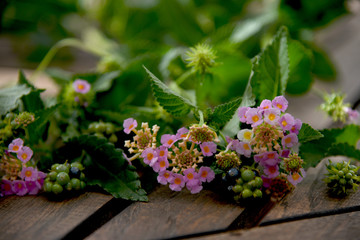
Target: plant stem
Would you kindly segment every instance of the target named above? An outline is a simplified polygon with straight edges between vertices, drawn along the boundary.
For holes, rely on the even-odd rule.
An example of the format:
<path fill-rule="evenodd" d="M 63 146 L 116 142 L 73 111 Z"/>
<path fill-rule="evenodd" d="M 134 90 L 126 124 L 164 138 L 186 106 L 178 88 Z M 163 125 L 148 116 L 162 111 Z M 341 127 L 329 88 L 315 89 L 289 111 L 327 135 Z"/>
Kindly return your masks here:
<path fill-rule="evenodd" d="M 31 76 L 29 80 L 32 82 L 35 82 L 35 80 L 41 72 L 43 72 L 48 66 L 58 51 L 60 49 L 68 46 L 77 47 L 81 49 L 86 49 L 86 47 L 84 47 L 83 43 L 77 39 L 72 38 L 69 38 L 61 40 L 54 45 L 48 52 L 40 63 L 37 68 Z"/>
<path fill-rule="evenodd" d="M 200 110 L 198 111 L 200 119 L 199 124 L 201 127 L 204 123 L 204 116 L 202 111 Z"/>

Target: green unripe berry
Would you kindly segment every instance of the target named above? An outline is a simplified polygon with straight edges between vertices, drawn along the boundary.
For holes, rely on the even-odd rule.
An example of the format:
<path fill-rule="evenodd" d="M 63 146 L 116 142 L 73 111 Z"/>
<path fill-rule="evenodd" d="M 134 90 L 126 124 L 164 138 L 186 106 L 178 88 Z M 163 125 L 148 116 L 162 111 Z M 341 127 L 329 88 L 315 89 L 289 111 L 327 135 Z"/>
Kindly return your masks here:
<path fill-rule="evenodd" d="M 236 193 L 238 193 L 242 192 L 243 188 L 241 185 L 236 185 L 233 187 L 233 191 Z"/>
<path fill-rule="evenodd" d="M 56 182 L 61 185 L 65 185 L 70 181 L 70 177 L 69 177 L 68 173 L 64 172 L 59 172 L 61 173 L 58 173 L 56 178 Z"/>
<path fill-rule="evenodd" d="M 74 190 L 80 190 L 81 188 L 81 184 L 80 180 L 76 178 L 72 178 L 70 181 L 70 183 L 71 183 Z"/>
<path fill-rule="evenodd" d="M 262 195 L 262 191 L 260 189 L 256 189 L 253 194 L 254 197 L 257 198 L 261 198 L 263 194 Z"/>
<path fill-rule="evenodd" d="M 86 174 L 82 173 L 80 175 L 80 180 L 85 180 L 85 175 Z"/>
<path fill-rule="evenodd" d="M 99 138 L 104 138 L 104 135 L 101 133 L 96 132 L 94 135 Z"/>
<path fill-rule="evenodd" d="M 56 171 L 56 168 L 61 164 L 55 163 L 57 164 L 53 164 L 51 168 L 52 171 Z"/>
<path fill-rule="evenodd" d="M 353 185 L 354 183 L 353 179 L 349 179 L 351 180 L 348 180 L 348 184 Z"/>
<path fill-rule="evenodd" d="M 80 184 L 80 186 L 82 190 L 85 189 L 86 185 L 87 184 L 83 181 L 81 181 Z"/>
<path fill-rule="evenodd" d="M 253 193 L 250 189 L 244 189 L 242 192 L 242 196 L 243 198 L 247 198 L 252 197 Z"/>
<path fill-rule="evenodd" d="M 257 188 L 261 188 L 263 184 L 263 181 L 261 177 L 256 177 L 255 180 L 255 187 Z"/>
<path fill-rule="evenodd" d="M 114 126 L 111 124 L 107 123 L 106 126 L 106 131 L 105 129 L 106 134 L 110 135 L 111 134 L 114 132 Z"/>
<path fill-rule="evenodd" d="M 79 162 L 74 162 L 70 164 L 71 167 L 75 167 L 79 169 L 80 171 L 84 170 L 84 169 L 83 165 Z"/>
<path fill-rule="evenodd" d="M 52 190 L 53 183 L 49 182 L 45 182 L 43 186 L 44 191 L 47 192 L 51 192 Z"/>
<path fill-rule="evenodd" d="M 58 173 L 56 171 L 52 171 L 48 174 L 48 178 L 49 177 L 51 181 L 56 181 L 56 178 Z"/>
<path fill-rule="evenodd" d="M 346 184 L 346 180 L 343 178 L 339 180 L 339 182 L 341 185 L 345 185 Z"/>
<path fill-rule="evenodd" d="M 347 179 L 351 179 L 353 175 L 349 172 L 347 174 L 346 172 L 345 178 Z"/>
<path fill-rule="evenodd" d="M 345 176 L 347 174 L 349 170 L 347 168 L 343 168 L 343 170 L 342 170 Z"/>
<path fill-rule="evenodd" d="M 240 195 L 235 195 L 234 198 L 235 201 L 239 201 L 240 197 Z"/>
<path fill-rule="evenodd" d="M 72 186 L 71 182 L 69 182 L 65 185 L 65 189 L 68 191 L 71 191 L 72 190 Z"/>
<path fill-rule="evenodd" d="M 236 183 L 239 185 L 241 185 L 245 182 L 240 178 L 238 178 L 237 180 L 236 178 Z"/>
<path fill-rule="evenodd" d="M 242 179 L 246 182 L 247 182 L 251 181 L 254 177 L 255 175 L 253 171 L 248 169 L 246 170 L 244 170 L 241 174 Z"/>
<path fill-rule="evenodd" d="M 246 189 L 247 189 L 251 190 L 252 188 L 252 186 L 247 183 L 245 183 L 244 185 L 243 183 L 243 188 Z"/>
<path fill-rule="evenodd" d="M 344 176 L 344 172 L 340 170 L 339 172 L 338 170 L 338 175 L 339 177 L 343 177 Z"/>
<path fill-rule="evenodd" d="M 115 143 L 119 140 L 118 139 L 116 135 L 114 134 L 112 134 L 109 139 L 110 142 Z"/>
<path fill-rule="evenodd" d="M 255 180 L 252 180 L 247 183 L 253 188 L 256 188 L 256 185 Z"/>
<path fill-rule="evenodd" d="M 57 183 L 54 183 L 52 186 L 52 192 L 55 194 L 59 194 L 63 191 L 63 187 Z"/>
<path fill-rule="evenodd" d="M 60 173 L 61 172 L 69 173 L 69 167 L 63 164 L 61 164 L 56 167 L 56 172 Z"/>

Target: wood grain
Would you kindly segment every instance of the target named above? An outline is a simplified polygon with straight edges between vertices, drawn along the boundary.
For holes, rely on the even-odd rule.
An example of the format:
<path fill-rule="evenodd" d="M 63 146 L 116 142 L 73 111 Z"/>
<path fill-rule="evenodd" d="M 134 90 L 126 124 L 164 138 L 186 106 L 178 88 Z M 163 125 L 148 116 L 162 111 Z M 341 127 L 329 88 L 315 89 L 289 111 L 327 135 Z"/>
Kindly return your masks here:
<path fill-rule="evenodd" d="M 314 239 L 318 240 L 359 239 L 360 231 L 359 225 L 360 223 L 360 211 L 330 216 L 322 217 L 279 224 L 263 227 L 258 227 L 247 230 L 236 231 L 199 237 L 194 239 L 215 240 L 220 240 L 224 239 L 229 240 L 235 239 L 240 240 L 244 239 L 259 240 L 269 239 L 274 240 L 297 240 Z"/>
<path fill-rule="evenodd" d="M 357 191 L 344 198 L 337 198 L 329 196 L 327 186 L 323 181 L 324 175 L 326 172 L 326 167 L 324 166 L 327 161 L 323 161 L 315 168 L 311 168 L 308 170 L 306 178 L 289 194 L 267 214 L 260 224 L 262 225 L 271 224 L 277 222 L 289 221 L 289 220 L 294 219 L 333 214 L 339 212 L 344 212 L 360 209 L 360 191 Z M 339 161 L 342 158 L 338 158 Z"/>
<path fill-rule="evenodd" d="M 224 230 L 243 212 L 244 208 L 234 204 L 230 204 L 224 199 L 212 192 L 207 190 L 203 190 L 198 194 L 192 194 L 188 191 L 176 192 L 171 191 L 167 186 L 159 186 L 154 192 L 150 194 L 148 203 L 139 202 L 131 205 L 86 239 L 114 239 L 118 238 L 135 240 L 136 239 L 157 239 L 170 238 L 212 231 L 217 231 Z"/>
<path fill-rule="evenodd" d="M 25 196 L 21 197 L 15 196 L 9 196 L 0 199 L 0 239 L 10 239 L 12 240 L 19 239 L 23 240 L 28 239 L 59 239 L 64 237 L 98 210 L 112 199 L 112 196 L 99 193 L 87 192 L 71 199 L 66 199 L 62 201 L 50 201 L 45 195 L 35 196 Z"/>

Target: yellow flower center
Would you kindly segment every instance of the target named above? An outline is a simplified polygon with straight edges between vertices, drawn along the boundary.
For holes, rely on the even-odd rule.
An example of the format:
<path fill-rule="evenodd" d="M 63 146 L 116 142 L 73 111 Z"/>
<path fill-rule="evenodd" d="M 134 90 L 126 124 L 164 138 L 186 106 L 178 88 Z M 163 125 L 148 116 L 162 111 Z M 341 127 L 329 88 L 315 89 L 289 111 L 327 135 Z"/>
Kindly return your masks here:
<path fill-rule="evenodd" d="M 292 174 L 293 181 L 294 180 L 298 180 L 300 177 L 301 176 L 297 173 L 296 173 Z"/>
<path fill-rule="evenodd" d="M 204 148 L 203 148 L 205 153 L 209 153 L 210 151 L 209 147 L 208 146 L 204 146 Z"/>
<path fill-rule="evenodd" d="M 244 144 L 243 146 L 245 150 L 250 150 L 250 148 L 248 144 Z"/>
<path fill-rule="evenodd" d="M 22 189 L 23 185 L 20 183 L 17 184 L 18 189 Z"/>
<path fill-rule="evenodd" d="M 271 114 L 273 113 L 269 114 L 269 117 L 268 117 L 270 121 L 276 120 L 274 119 L 276 118 L 275 114 Z"/>
<path fill-rule="evenodd" d="M 273 153 L 269 154 L 268 153 L 268 158 L 274 158 L 275 156 L 275 154 Z"/>
<path fill-rule="evenodd" d="M 273 166 L 272 166 L 268 168 L 269 172 L 271 173 L 275 173 L 276 172 L 276 168 Z"/>
<path fill-rule="evenodd" d="M 133 128 L 134 126 L 132 123 L 129 127 L 129 129 Z"/>
<path fill-rule="evenodd" d="M 173 142 L 172 138 L 171 140 L 170 138 L 167 143 L 169 144 L 167 145 L 171 145 Z"/>
<path fill-rule="evenodd" d="M 284 119 L 281 123 L 285 128 L 288 124 Z"/>
<path fill-rule="evenodd" d="M 201 173 L 201 177 L 206 178 L 208 174 L 208 172 L 206 171 L 204 171 Z"/>
<path fill-rule="evenodd" d="M 25 159 L 29 156 L 25 153 L 23 153 L 21 156 L 22 159 Z"/>
<path fill-rule="evenodd" d="M 19 150 L 19 146 L 15 145 L 13 148 L 13 151 L 18 151 Z"/>
<path fill-rule="evenodd" d="M 160 168 L 164 168 L 166 166 L 165 161 L 161 161 L 159 165 L 160 165 Z"/>
<path fill-rule="evenodd" d="M 276 106 L 280 109 L 284 108 L 283 107 L 282 105 L 278 103 Z"/>
<path fill-rule="evenodd" d="M 26 170 L 28 171 L 25 171 L 25 176 L 27 177 L 31 177 L 32 176 L 32 172 L 30 170 Z"/>
<path fill-rule="evenodd" d="M 167 172 L 165 172 L 163 176 L 166 178 L 169 178 L 170 176 L 171 175 Z"/>
<path fill-rule="evenodd" d="M 291 138 L 289 137 L 285 139 L 285 143 L 287 144 L 291 143 Z"/>
<path fill-rule="evenodd" d="M 252 135 L 250 131 L 244 133 L 244 137 L 246 140 L 250 140 L 251 139 L 251 135 Z"/>
<path fill-rule="evenodd" d="M 256 115 L 255 114 L 252 118 L 253 122 L 255 122 L 259 121 L 259 117 Z"/>
<path fill-rule="evenodd" d="M 159 153 L 159 156 L 162 157 L 165 155 L 165 151 L 163 150 L 162 149 Z"/>
<path fill-rule="evenodd" d="M 193 179 L 194 177 L 192 173 L 188 173 L 187 176 L 188 179 Z"/>
<path fill-rule="evenodd" d="M 153 153 L 148 153 L 147 156 L 148 160 L 152 160 L 153 156 L 154 157 Z"/>
<path fill-rule="evenodd" d="M 82 90 L 86 87 L 82 84 L 78 84 L 77 88 L 80 90 Z"/>
<path fill-rule="evenodd" d="M 175 178 L 174 183 L 178 185 L 182 184 L 181 183 L 181 179 L 179 178 Z"/>

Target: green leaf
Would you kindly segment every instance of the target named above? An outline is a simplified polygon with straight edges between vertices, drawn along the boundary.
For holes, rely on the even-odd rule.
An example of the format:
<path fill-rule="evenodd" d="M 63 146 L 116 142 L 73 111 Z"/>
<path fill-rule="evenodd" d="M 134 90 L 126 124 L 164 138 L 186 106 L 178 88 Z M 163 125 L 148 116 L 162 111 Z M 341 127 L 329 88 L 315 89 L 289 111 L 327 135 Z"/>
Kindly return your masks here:
<path fill-rule="evenodd" d="M 213 111 L 208 117 L 208 125 L 217 127 L 218 128 L 225 125 L 233 116 L 235 112 L 241 103 L 243 98 L 239 98 L 232 101 L 215 107 Z"/>
<path fill-rule="evenodd" d="M 187 99 L 181 96 L 170 89 L 154 75 L 145 67 L 144 67 L 146 71 L 149 75 L 151 80 L 151 85 L 153 92 L 154 95 L 159 103 L 166 111 L 175 116 L 183 116 L 187 114 L 191 110 L 196 109 L 196 106 Z"/>
<path fill-rule="evenodd" d="M 42 92 L 46 90 L 42 89 L 36 89 L 27 79 L 23 72 L 20 69 L 19 74 L 19 81 L 18 79 L 19 84 L 24 84 L 32 89 L 32 91 L 28 94 L 22 97 L 23 106 L 25 111 L 31 112 L 33 113 L 41 109 L 44 109 L 44 104 L 40 96 L 41 91 Z"/>
<path fill-rule="evenodd" d="M 254 58 L 252 70 L 253 74 L 251 78 L 251 85 L 253 92 L 257 97 L 258 100 L 268 99 L 272 99 L 277 96 L 284 95 L 289 75 L 288 41 L 288 32 L 285 27 L 281 27 L 273 39 L 271 44 L 266 47 L 264 51 Z"/>
<path fill-rule="evenodd" d="M 59 105 L 57 105 L 35 112 L 35 116 L 36 120 L 32 123 L 28 125 L 29 139 L 32 144 L 34 144 L 38 143 L 40 139 L 46 140 L 47 136 L 46 131 L 48 130 L 49 122 L 50 119 L 53 115 L 57 109 Z"/>
<path fill-rule="evenodd" d="M 323 137 L 323 135 L 318 131 L 312 128 L 309 124 L 305 123 L 303 123 L 298 135 L 298 139 L 300 143 L 304 143 L 310 141 L 319 139 Z"/>
<path fill-rule="evenodd" d="M 82 149 L 86 151 L 89 157 L 84 163 L 86 170 L 87 180 L 88 185 L 98 185 L 115 197 L 135 201 L 148 201 L 145 191 L 141 187 L 141 185 L 134 167 L 130 166 L 124 158 L 122 150 L 115 148 L 113 144 L 109 143 L 107 139 L 103 138 L 98 138 L 94 136 L 83 135 L 79 137 L 73 138 L 66 143 L 75 149 Z"/>
<path fill-rule="evenodd" d="M 298 41 L 293 40 L 289 40 L 288 52 L 289 56 L 289 80 L 287 85 L 286 92 L 292 94 L 302 94 L 306 92 L 310 89 L 312 82 L 313 84 L 312 70 L 313 56 L 311 50 L 305 47 Z"/>
<path fill-rule="evenodd" d="M 0 90 L 0 115 L 3 115 L 10 111 L 14 109 L 18 106 L 19 101 L 22 97 L 23 96 L 28 94 L 31 92 L 31 88 L 25 85 L 26 84 L 20 84 L 22 85 L 18 85 Z"/>
<path fill-rule="evenodd" d="M 337 75 L 336 69 L 333 62 L 332 62 L 330 58 L 325 51 L 321 49 L 318 47 L 312 46 L 312 50 L 314 57 L 314 65 L 312 71 L 319 79 L 327 81 L 332 81 L 336 79 Z"/>
<path fill-rule="evenodd" d="M 120 75 L 121 71 L 114 71 L 112 72 L 106 73 L 104 74 L 95 81 L 92 86 L 94 92 L 103 92 L 107 91 L 111 88 L 113 80 L 116 78 Z"/>
<path fill-rule="evenodd" d="M 358 154 L 358 150 L 356 148 L 357 143 L 360 138 L 360 126 L 356 125 L 348 125 L 343 128 L 331 129 L 325 129 L 319 132 L 325 137 L 315 140 L 306 142 L 300 145 L 300 154 L 305 161 L 305 167 L 313 167 L 317 165 L 323 158 L 330 156 L 335 156 L 340 155 L 357 158 Z"/>

